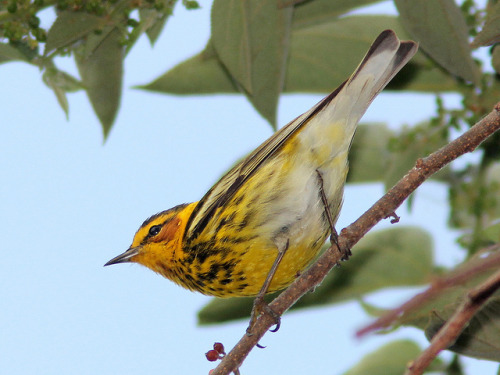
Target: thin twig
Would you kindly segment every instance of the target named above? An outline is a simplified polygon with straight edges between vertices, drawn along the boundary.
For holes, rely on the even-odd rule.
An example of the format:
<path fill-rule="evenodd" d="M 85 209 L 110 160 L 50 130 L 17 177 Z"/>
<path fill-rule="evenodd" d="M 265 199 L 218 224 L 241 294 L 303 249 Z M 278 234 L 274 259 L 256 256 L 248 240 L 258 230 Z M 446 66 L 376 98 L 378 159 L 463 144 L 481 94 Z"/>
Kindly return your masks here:
<path fill-rule="evenodd" d="M 361 239 L 373 226 L 396 210 L 412 192 L 434 173 L 463 154 L 474 151 L 486 138 L 500 128 L 500 103 L 497 103 L 490 113 L 461 136 L 444 147 L 425 158 L 418 160 L 415 167 L 411 170 L 387 193 L 356 221 L 342 230 L 338 240 L 341 249 L 349 249 Z M 295 303 L 299 298 L 321 282 L 329 271 L 340 261 L 340 251 L 334 251 L 332 246 L 307 270 L 269 305 L 277 314 L 281 315 Z M 269 314 L 262 314 L 256 322 L 251 336 L 244 335 L 236 345 L 224 358 L 214 371 L 212 375 L 227 375 L 239 367 L 249 353 L 275 321 Z"/>
<path fill-rule="evenodd" d="M 432 339 L 430 344 L 415 361 L 411 362 L 408 367 L 405 375 L 421 375 L 439 353 L 439 352 L 447 348 L 454 343 L 465 327 L 475 314 L 500 287 L 500 270 L 477 287 L 473 289 L 467 294 L 466 299 L 453 315 L 439 330 Z"/>
<path fill-rule="evenodd" d="M 500 265 L 500 245 L 497 244 L 485 249 L 486 252 L 495 253 L 485 258 L 481 259 L 470 266 L 459 269 L 451 274 L 432 281 L 428 289 L 418 294 L 400 306 L 387 312 L 370 324 L 356 332 L 357 337 L 363 336 L 373 331 L 383 329 L 392 325 L 401 315 L 409 313 L 441 294 L 444 289 L 459 285 L 464 283 L 492 268 L 498 268 Z"/>

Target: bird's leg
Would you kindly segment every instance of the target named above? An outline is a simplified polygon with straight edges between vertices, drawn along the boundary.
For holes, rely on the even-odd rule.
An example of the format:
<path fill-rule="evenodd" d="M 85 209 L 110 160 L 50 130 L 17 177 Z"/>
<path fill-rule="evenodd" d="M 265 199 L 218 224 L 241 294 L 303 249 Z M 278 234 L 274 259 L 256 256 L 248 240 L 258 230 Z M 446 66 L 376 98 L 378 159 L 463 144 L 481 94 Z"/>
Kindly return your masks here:
<path fill-rule="evenodd" d="M 316 170 L 318 176 L 319 184 L 319 188 L 320 194 L 324 207 L 326 216 L 329 223 L 331 232 L 330 237 L 330 243 L 335 244 L 341 255 L 341 260 L 348 260 L 352 254 L 350 248 L 342 249 L 340 248 L 338 240 L 338 234 L 335 228 L 334 221 L 331 212 L 329 204 L 324 190 L 324 181 L 320 171 Z"/>
<path fill-rule="evenodd" d="M 281 250 L 279 247 L 277 256 L 265 280 L 261 289 L 256 297 L 254 301 L 249 325 L 246 331 L 247 335 L 251 335 L 253 327 L 259 315 L 264 312 L 269 314 L 273 317 L 276 326 L 270 332 L 275 332 L 279 330 L 281 321 L 280 316 L 275 311 L 271 309 L 264 299 L 267 292 L 278 267 L 282 260 L 289 246 L 289 241 L 287 240 L 286 244 Z"/>

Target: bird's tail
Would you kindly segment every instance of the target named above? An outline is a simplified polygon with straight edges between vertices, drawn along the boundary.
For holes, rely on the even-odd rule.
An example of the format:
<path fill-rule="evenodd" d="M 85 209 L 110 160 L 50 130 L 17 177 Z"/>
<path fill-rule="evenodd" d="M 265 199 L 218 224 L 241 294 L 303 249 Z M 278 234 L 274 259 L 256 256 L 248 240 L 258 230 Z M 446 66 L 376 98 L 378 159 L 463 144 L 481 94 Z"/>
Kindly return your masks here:
<path fill-rule="evenodd" d="M 328 141 L 333 152 L 344 149 L 349 146 L 357 124 L 375 97 L 411 58 L 417 52 L 418 44 L 412 41 L 400 41 L 392 30 L 385 30 L 376 39 L 360 64 L 352 75 L 345 82 L 302 117 L 307 123 L 303 136 L 303 141 L 312 145 Z M 331 133 L 336 135 L 334 139 L 327 135 Z"/>

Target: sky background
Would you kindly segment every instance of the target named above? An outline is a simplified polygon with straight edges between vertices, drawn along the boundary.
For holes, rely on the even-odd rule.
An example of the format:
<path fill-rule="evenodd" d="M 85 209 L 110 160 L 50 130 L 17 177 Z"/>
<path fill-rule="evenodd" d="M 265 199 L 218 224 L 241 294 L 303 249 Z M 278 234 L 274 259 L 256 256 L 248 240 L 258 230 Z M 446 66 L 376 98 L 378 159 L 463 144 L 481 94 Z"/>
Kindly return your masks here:
<path fill-rule="evenodd" d="M 120 112 L 108 140 L 104 145 L 100 126 L 83 92 L 69 95 L 71 118 L 67 121 L 52 92 L 43 84 L 36 68 L 20 63 L 3 64 L 0 68 L 2 123 L 0 170 L 1 233 L 0 292 L 0 374 L 207 374 L 215 365 L 206 361 L 204 354 L 218 340 L 230 349 L 244 333 L 247 321 L 211 327 L 197 327 L 195 313 L 211 299 L 187 291 L 137 265 L 121 265 L 103 268 L 105 262 L 127 249 L 138 226 L 150 215 L 180 203 L 198 200 L 235 160 L 250 151 L 272 134 L 271 128 L 242 96 L 173 97 L 134 90 L 130 86 L 146 83 L 203 48 L 210 34 L 209 15 L 210 5 L 206 3 L 201 10 L 187 11 L 179 5 L 153 50 L 143 37 L 125 60 L 125 87 Z M 399 338 L 413 338 L 424 346 L 426 341 L 421 332 L 413 329 L 403 329 L 391 335 L 373 335 L 361 340 L 354 339 L 355 330 L 370 321 L 356 302 L 285 314 L 279 333 L 266 335 L 261 342 L 268 349 L 253 351 L 242 366 L 242 374 L 270 373 L 302 374 L 307 373 L 340 374 L 382 343 Z M 453 242 L 457 234 L 446 229 L 446 190 L 436 183 L 428 183 L 418 190 L 413 212 L 398 210 L 402 225 L 418 224 L 434 234 L 438 263 L 449 266 L 460 261 L 464 255 Z M 386 122 L 395 127 L 403 123 L 414 124 L 434 113 L 433 96 L 383 93 L 371 106 L 364 120 Z M 343 211 L 337 225 L 339 229 L 352 222 L 384 193 L 381 184 L 347 186 Z M 286 95 L 280 101 L 279 124 L 283 125 L 316 103 L 322 95 Z M 383 306 L 393 306 L 415 293 L 417 289 L 372 294 L 368 301 Z M 495 374 L 498 365 L 487 361 L 467 360 L 468 374 Z M 57 65 L 77 74 L 71 59 L 60 59 Z M 446 104 L 455 105 L 459 98 L 448 94 Z M 49 11 L 43 21 L 48 22 L 54 17 Z M 373 8 L 385 12 L 388 4 Z M 383 222 L 378 228 L 390 226 Z"/>

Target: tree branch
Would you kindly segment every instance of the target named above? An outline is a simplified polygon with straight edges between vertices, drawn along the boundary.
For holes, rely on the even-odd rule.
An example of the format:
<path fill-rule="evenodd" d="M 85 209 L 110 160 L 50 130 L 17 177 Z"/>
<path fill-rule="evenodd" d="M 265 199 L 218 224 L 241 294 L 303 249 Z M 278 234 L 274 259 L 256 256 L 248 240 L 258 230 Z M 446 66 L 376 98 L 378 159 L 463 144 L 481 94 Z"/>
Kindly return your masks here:
<path fill-rule="evenodd" d="M 429 346 L 421 354 L 416 360 L 410 363 L 405 375 L 421 375 L 439 353 L 439 352 L 447 348 L 454 343 L 465 327 L 475 314 L 493 294 L 496 291 L 500 288 L 500 271 L 498 271 L 480 285 L 467 293 L 466 299 L 453 315 L 439 330 L 433 337 Z"/>
<path fill-rule="evenodd" d="M 459 269 L 447 276 L 438 278 L 432 281 L 428 289 L 418 294 L 400 306 L 385 313 L 372 323 L 361 329 L 356 332 L 357 337 L 363 336 L 373 331 L 383 329 L 388 327 L 404 314 L 407 314 L 414 310 L 419 308 L 424 304 L 440 295 L 446 289 L 466 282 L 479 275 L 483 274 L 489 270 L 500 266 L 500 244 L 496 244 L 484 250 L 489 253 L 493 253 L 489 256 L 481 259 L 473 264 L 463 267 Z"/>
<path fill-rule="evenodd" d="M 350 249 L 355 244 L 375 225 L 383 219 L 393 215 L 396 210 L 412 192 L 434 173 L 463 154 L 474 151 L 485 139 L 500 128 L 500 103 L 497 103 L 490 113 L 461 136 L 447 145 L 423 159 L 418 159 L 415 166 L 392 188 L 378 201 L 356 221 L 341 231 L 338 241 L 340 250 L 334 245 L 322 254 L 316 262 L 298 278 L 269 305 L 277 314 L 281 315 L 293 305 L 299 298 L 321 282 L 329 271 L 340 261 L 342 254 L 341 249 Z M 251 350 L 274 323 L 274 319 L 268 314 L 262 314 L 253 327 L 253 336 L 244 335 L 232 350 L 224 357 L 219 365 L 213 370 L 212 375 L 227 375 L 239 367 Z"/>

